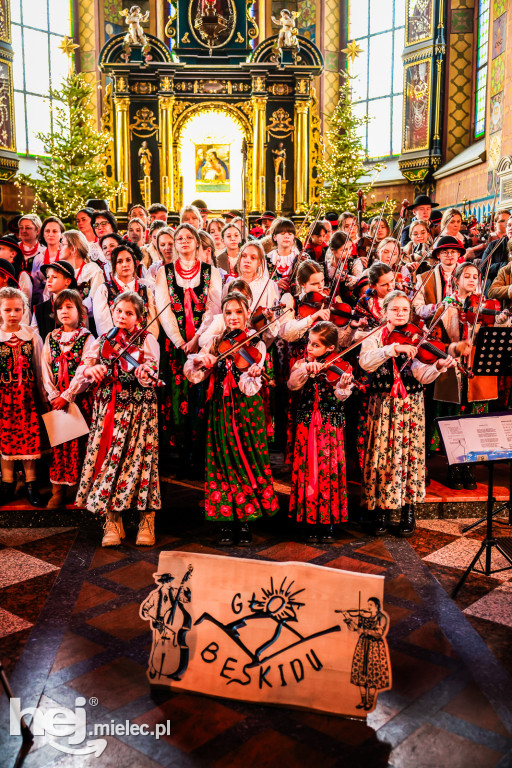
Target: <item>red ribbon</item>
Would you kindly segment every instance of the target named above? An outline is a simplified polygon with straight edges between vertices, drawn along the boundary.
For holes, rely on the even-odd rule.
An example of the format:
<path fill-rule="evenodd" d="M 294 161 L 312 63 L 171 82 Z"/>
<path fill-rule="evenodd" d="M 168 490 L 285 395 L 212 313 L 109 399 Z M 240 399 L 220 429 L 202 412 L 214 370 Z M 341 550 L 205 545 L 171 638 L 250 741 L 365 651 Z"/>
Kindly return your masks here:
<path fill-rule="evenodd" d="M 409 397 L 400 375 L 395 358 L 392 359 L 394 382 L 390 393 L 392 397 L 401 397 L 404 401 Z M 387 327 L 384 327 L 382 334 L 382 340 L 384 346 L 389 338 L 390 333 Z"/>
<path fill-rule="evenodd" d="M 227 422 L 226 404 L 224 398 L 231 397 L 231 409 L 232 413 L 231 418 L 234 435 L 239 454 L 247 474 L 250 480 L 251 486 L 254 490 L 257 488 L 257 483 L 244 453 L 237 426 L 235 419 L 235 411 L 234 400 L 232 396 L 233 390 L 237 385 L 232 372 L 232 361 L 227 359 L 227 375 L 223 384 L 223 401 L 224 415 Z"/>
<path fill-rule="evenodd" d="M 111 399 L 108 405 L 103 425 L 102 435 L 100 440 L 100 444 L 95 463 L 94 476 L 95 480 L 100 471 L 106 456 L 111 447 L 113 435 L 116 400 L 116 395 L 122 389 L 121 384 L 118 378 L 112 378 L 112 394 Z"/>
<path fill-rule="evenodd" d="M 194 336 L 196 331 L 193 315 L 193 303 L 197 305 L 199 301 L 193 289 L 187 287 L 184 291 L 184 303 L 186 331 L 186 339 L 188 343 Z"/>
<path fill-rule="evenodd" d="M 67 352 L 63 352 L 56 358 L 56 362 L 58 365 L 58 386 L 61 393 L 66 390 L 69 386 L 69 374 L 68 361 L 72 359 L 73 355 L 71 349 Z"/>
<path fill-rule="evenodd" d="M 318 407 L 319 401 L 318 387 L 316 387 L 316 392 L 311 421 L 308 433 L 308 482 L 306 490 L 306 499 L 309 501 L 316 501 L 318 496 L 318 434 L 319 430 L 322 425 L 322 419 L 320 411 Z"/>

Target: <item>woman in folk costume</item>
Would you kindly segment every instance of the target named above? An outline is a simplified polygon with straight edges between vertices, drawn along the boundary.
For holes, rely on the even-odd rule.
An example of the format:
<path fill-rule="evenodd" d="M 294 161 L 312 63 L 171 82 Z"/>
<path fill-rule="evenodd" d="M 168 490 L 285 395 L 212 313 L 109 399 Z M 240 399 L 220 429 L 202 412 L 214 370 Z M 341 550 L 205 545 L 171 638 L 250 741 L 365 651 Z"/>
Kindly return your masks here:
<path fill-rule="evenodd" d="M 84 326 L 87 316 L 87 312 L 77 291 L 64 289 L 54 299 L 54 311 L 56 315 L 57 327 L 47 335 L 44 344 L 42 360 L 42 379 L 52 410 L 64 410 L 88 387 L 88 382 L 76 378 L 75 374 L 83 359 L 89 357 L 95 341 L 93 336 Z M 59 508 L 66 504 L 66 488 L 75 486 L 79 482 L 81 466 L 85 452 L 84 441 L 80 439 L 75 439 L 53 447 L 50 469 L 50 480 L 52 484 L 52 496 L 46 508 Z"/>
<path fill-rule="evenodd" d="M 344 415 L 342 402 L 350 395 L 350 375 L 343 373 L 333 385 L 321 373 L 317 376 L 326 357 L 338 349 L 338 329 L 333 323 L 323 321 L 315 324 L 309 332 L 306 358 L 296 362 L 291 372 L 288 387 L 292 390 L 300 391 L 300 400 L 297 411 L 297 421 L 289 513 L 303 529 L 307 543 L 329 542 L 334 540 L 334 525 L 348 520 L 344 436 Z"/>
<path fill-rule="evenodd" d="M 428 433 L 428 446 L 432 452 L 440 448 L 440 440 L 435 419 L 441 416 L 455 416 L 461 414 L 476 414 L 488 412 L 488 401 L 498 399 L 497 376 L 477 376 L 469 378 L 457 368 L 450 368 L 439 377 L 434 383 L 432 412 L 427 410 L 429 428 Z M 465 302 L 480 291 L 480 274 L 476 266 L 470 262 L 464 262 L 457 266 L 454 274 L 455 290 L 450 302 L 438 308 L 432 322 L 439 320 L 440 338 L 447 346 L 447 352 L 454 357 L 465 356 L 470 360 L 474 354 L 469 343 L 473 335 L 473 325 L 469 320 L 475 320 L 473 313 L 469 317 L 465 310 Z M 448 484 L 457 491 L 463 488 L 474 490 L 477 486 L 470 465 L 449 466 L 448 477 Z M 496 322 L 501 325 L 507 321 L 507 313 L 499 313 L 496 317 Z"/>
<path fill-rule="evenodd" d="M 234 292 L 223 298 L 222 307 L 227 330 L 196 356 L 190 357 L 185 366 L 185 374 L 194 383 L 202 381 L 211 373 L 209 388 L 210 405 L 206 454 L 205 513 L 207 519 L 222 522 L 219 540 L 220 545 L 232 545 L 235 539 L 240 546 L 250 545 L 252 538 L 248 523 L 264 515 L 272 515 L 277 512 L 278 502 L 274 492 L 268 452 L 263 404 L 260 394 L 265 345 L 261 340 L 254 345 L 261 358 L 242 373 L 236 368 L 230 355 L 218 361 L 220 343 L 228 332 L 247 331 L 249 304 L 245 296 Z"/>
<path fill-rule="evenodd" d="M 103 546 L 119 545 L 125 535 L 121 517 L 122 510 L 137 508 L 141 513 L 136 545 L 153 545 L 155 541 L 154 526 L 155 509 L 161 506 L 158 470 L 158 421 L 157 400 L 154 388 L 159 365 L 159 346 L 154 336 L 146 331 L 137 331 L 143 309 L 141 297 L 133 292 L 124 292 L 115 299 L 113 313 L 115 326 L 123 337 L 121 344 L 135 344 L 139 349 L 144 361 L 133 371 L 124 371 L 122 362 L 108 354 L 108 343 L 105 335 L 95 341 L 75 376 L 97 385 L 90 434 L 77 497 L 76 504 L 105 515 Z"/>
<path fill-rule="evenodd" d="M 94 333 L 93 304 L 94 297 L 98 288 L 104 281 L 104 275 L 102 270 L 96 262 L 90 260 L 90 250 L 85 236 L 77 230 L 70 230 L 63 233 L 61 239 L 61 247 L 59 259 L 66 261 L 72 265 L 75 271 L 75 277 L 77 285 L 77 289 L 88 312 L 90 330 Z"/>
<path fill-rule="evenodd" d="M 0 290 L 0 459 L 2 475 L 1 491 L 3 503 L 8 503 L 14 499 L 16 484 L 14 473 L 14 461 L 22 460 L 25 477 L 25 489 L 27 498 L 32 506 L 42 506 L 37 487 L 35 461 L 41 457 L 41 435 L 38 414 L 46 398 L 41 379 L 42 340 L 36 330 L 22 323 L 22 317 L 29 307 L 25 294 L 17 288 L 5 287 Z"/>
<path fill-rule="evenodd" d="M 138 278 L 136 274 L 137 262 L 133 249 L 128 245 L 122 244 L 112 250 L 111 257 L 111 262 L 113 274 L 110 280 L 100 285 L 96 292 L 93 302 L 93 312 L 98 336 L 107 333 L 114 325 L 112 315 L 112 309 L 116 296 L 126 291 L 133 291 L 141 297 L 143 304 L 143 318 L 141 326 L 145 328 L 149 323 L 149 331 L 158 339 L 158 323 L 153 321 L 156 315 L 155 303 L 152 285 L 146 280 Z"/>
<path fill-rule="evenodd" d="M 401 511 L 398 535 L 411 536 L 415 528 L 414 505 L 425 498 L 425 439 L 423 386 L 437 378 L 442 371 L 456 364 L 451 356 L 432 365 L 424 364 L 415 359 L 417 348 L 412 345 L 388 341 L 392 332 L 409 322 L 411 307 L 409 299 L 402 291 L 392 291 L 383 301 L 383 317 L 387 321 L 385 327 L 364 338 L 359 361 L 361 368 L 372 374 L 369 387 L 370 397 L 368 409 L 368 433 L 363 474 L 363 500 L 375 535 L 386 534 L 388 517 L 392 511 Z"/>
<path fill-rule="evenodd" d="M 183 368 L 188 355 L 198 352 L 200 335 L 206 330 L 221 307 L 222 283 L 219 271 L 212 265 L 208 265 L 199 259 L 200 240 L 196 229 L 192 225 L 184 223 L 176 229 L 174 239 L 176 258 L 173 262 L 164 265 L 157 271 L 155 297 L 157 310 L 162 328 L 161 377 L 167 383 L 160 404 L 161 447 L 168 452 L 173 448 L 177 450 L 180 461 L 179 471 L 183 475 L 187 473 L 198 474 L 202 471 L 204 450 L 206 390 L 203 384 L 191 385 L 184 373 Z"/>

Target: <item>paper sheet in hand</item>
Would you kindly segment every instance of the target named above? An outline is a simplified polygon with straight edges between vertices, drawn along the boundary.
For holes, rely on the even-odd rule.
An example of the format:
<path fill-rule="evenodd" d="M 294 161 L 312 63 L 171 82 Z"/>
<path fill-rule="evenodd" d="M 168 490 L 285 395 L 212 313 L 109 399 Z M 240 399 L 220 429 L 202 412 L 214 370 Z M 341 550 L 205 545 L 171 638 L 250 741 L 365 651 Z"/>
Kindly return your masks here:
<path fill-rule="evenodd" d="M 89 433 L 89 429 L 85 420 L 78 406 L 74 403 L 70 403 L 66 410 L 54 410 L 47 413 L 42 416 L 47 431 L 50 444 L 53 447 L 85 435 Z"/>

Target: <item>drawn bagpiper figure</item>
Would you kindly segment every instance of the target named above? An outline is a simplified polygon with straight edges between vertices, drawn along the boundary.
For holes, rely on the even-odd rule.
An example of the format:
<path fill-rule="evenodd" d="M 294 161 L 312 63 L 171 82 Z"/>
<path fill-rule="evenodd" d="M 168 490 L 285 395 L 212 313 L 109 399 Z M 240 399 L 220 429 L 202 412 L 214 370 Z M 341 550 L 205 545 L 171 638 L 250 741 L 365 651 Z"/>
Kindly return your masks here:
<path fill-rule="evenodd" d="M 154 680 L 157 676 L 179 679 L 186 669 L 188 662 L 188 648 L 185 637 L 191 625 L 191 618 L 183 603 L 191 602 L 191 590 L 185 584 L 191 576 L 193 568 L 189 566 L 178 589 L 170 585 L 175 577 L 171 573 L 154 574 L 155 581 L 161 585 L 151 592 L 141 606 L 140 615 L 142 619 L 150 621 L 153 631 L 153 644 L 149 661 L 149 677 Z"/>

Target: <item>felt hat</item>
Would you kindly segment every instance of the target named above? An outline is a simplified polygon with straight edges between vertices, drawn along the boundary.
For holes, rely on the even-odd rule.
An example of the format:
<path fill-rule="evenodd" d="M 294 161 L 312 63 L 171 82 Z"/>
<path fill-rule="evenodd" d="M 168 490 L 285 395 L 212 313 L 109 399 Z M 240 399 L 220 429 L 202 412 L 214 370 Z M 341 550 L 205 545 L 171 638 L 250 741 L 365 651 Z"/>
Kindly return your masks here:
<path fill-rule="evenodd" d="M 260 223 L 265 219 L 270 220 L 274 220 L 276 217 L 275 213 L 271 211 L 265 211 L 260 217 L 256 219 L 256 223 Z"/>
<path fill-rule="evenodd" d="M 10 287 L 14 287 L 19 288 L 19 284 L 16 278 L 16 273 L 14 268 L 12 264 L 8 261 L 4 259 L 0 258 L 0 274 L 7 275 L 9 279 L 8 283 Z"/>
<path fill-rule="evenodd" d="M 22 249 L 18 240 L 15 235 L 3 235 L 0 239 L 0 244 L 7 246 L 15 250 L 17 255 L 20 255 L 23 259 L 24 255 Z"/>
<path fill-rule="evenodd" d="M 465 253 L 466 249 L 463 244 L 460 243 L 460 241 L 453 237 L 449 236 L 443 236 L 438 239 L 432 251 L 431 256 L 438 258 L 438 253 L 442 250 L 459 250 L 461 254 Z"/>
<path fill-rule="evenodd" d="M 432 201 L 428 195 L 417 195 L 415 199 L 412 204 L 407 207 L 407 211 L 408 210 L 412 211 L 414 208 L 425 205 L 429 205 L 433 208 L 439 206 L 439 204 Z"/>
<path fill-rule="evenodd" d="M 76 290 L 77 286 L 74 269 L 72 265 L 68 262 L 63 260 L 57 260 L 49 264 L 43 264 L 41 267 L 41 271 L 46 278 L 47 274 L 47 270 L 51 268 L 62 273 L 66 277 L 70 278 L 71 282 L 69 288 Z"/>
<path fill-rule="evenodd" d="M 190 204 L 196 207 L 203 213 L 211 213 L 211 212 L 208 208 L 206 202 L 200 199 L 196 199 L 198 200 L 195 200 Z"/>
<path fill-rule="evenodd" d="M 441 211 L 437 210 L 432 210 L 430 216 L 430 222 L 433 223 L 437 223 L 441 221 L 443 215 Z"/>

